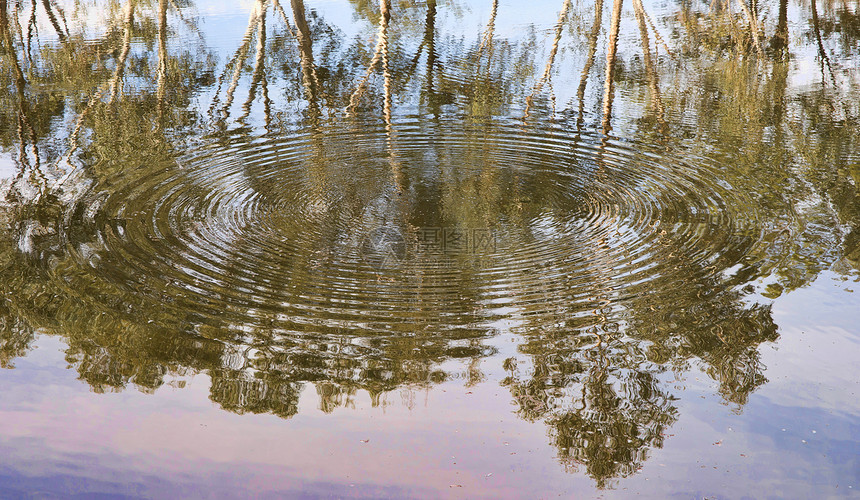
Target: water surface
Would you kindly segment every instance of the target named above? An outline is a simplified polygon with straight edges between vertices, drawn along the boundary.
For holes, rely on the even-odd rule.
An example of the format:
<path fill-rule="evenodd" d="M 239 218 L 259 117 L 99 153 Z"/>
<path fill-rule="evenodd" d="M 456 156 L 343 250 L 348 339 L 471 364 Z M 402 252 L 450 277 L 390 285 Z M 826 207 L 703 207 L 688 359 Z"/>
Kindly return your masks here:
<path fill-rule="evenodd" d="M 860 380 L 852 363 L 860 354 L 860 191 L 858 13 L 855 5 L 775 2 L 745 11 L 740 4 L 538 2 L 525 6 L 500 2 L 192 2 L 8 5 L 3 12 L 0 201 L 0 366 L 0 490 L 10 495 L 395 497 L 719 496 L 852 498 L 860 487 Z"/>

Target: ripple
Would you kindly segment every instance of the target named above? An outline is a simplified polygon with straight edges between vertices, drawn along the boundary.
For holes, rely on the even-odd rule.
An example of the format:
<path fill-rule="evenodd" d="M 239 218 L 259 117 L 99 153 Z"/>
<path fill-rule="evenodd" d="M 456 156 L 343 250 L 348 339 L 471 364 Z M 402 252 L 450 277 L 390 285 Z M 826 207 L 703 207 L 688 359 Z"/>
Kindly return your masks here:
<path fill-rule="evenodd" d="M 488 335 L 500 319 L 540 327 L 561 322 L 590 325 L 675 288 L 727 283 L 724 271 L 739 264 L 762 238 L 750 200 L 731 184 L 736 175 L 727 166 L 589 132 L 573 132 L 560 125 L 476 124 L 460 121 L 429 122 L 404 118 L 389 129 L 377 123 L 353 123 L 286 137 L 220 136 L 179 158 L 160 165 L 144 165 L 110 176 L 91 189 L 65 224 L 64 243 L 91 285 L 83 286 L 58 274 L 70 293 L 90 301 L 113 294 L 135 297 L 181 320 L 234 329 L 267 328 L 273 331 L 410 336 L 432 331 L 460 337 Z"/>

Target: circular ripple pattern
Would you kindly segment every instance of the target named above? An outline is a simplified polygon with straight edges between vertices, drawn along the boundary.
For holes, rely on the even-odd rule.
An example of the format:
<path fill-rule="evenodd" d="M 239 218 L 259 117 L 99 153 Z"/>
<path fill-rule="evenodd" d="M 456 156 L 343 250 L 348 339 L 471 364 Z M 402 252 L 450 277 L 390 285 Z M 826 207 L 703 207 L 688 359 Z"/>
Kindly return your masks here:
<path fill-rule="evenodd" d="M 181 158 L 122 172 L 95 186 L 67 223 L 66 246 L 103 296 L 136 297 L 156 316 L 166 311 L 186 321 L 242 329 L 264 327 L 296 332 L 374 332 L 408 336 L 421 329 L 449 331 L 449 335 L 485 335 L 499 320 L 530 326 L 590 324 L 618 311 L 647 311 L 655 302 L 721 285 L 760 238 L 750 203 L 732 187 L 732 171 L 704 160 L 663 153 L 644 146 L 549 126 L 432 124 L 406 119 L 390 128 L 365 124 L 313 134 L 273 139 L 221 138 Z M 69 293 L 89 294 L 73 283 Z"/>

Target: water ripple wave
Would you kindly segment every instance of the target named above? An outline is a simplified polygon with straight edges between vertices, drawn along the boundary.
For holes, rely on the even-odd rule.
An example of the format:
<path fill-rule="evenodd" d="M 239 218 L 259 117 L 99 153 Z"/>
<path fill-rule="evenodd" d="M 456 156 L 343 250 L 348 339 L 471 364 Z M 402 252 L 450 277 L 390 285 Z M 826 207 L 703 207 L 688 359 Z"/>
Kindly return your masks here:
<path fill-rule="evenodd" d="M 732 185 L 731 167 L 591 132 L 570 130 L 561 125 L 490 124 L 403 118 L 390 127 L 377 123 L 351 123 L 279 137 L 220 136 L 164 165 L 141 165 L 115 174 L 94 186 L 64 223 L 64 242 L 87 279 L 189 321 L 239 329 L 263 327 L 292 332 L 323 331 L 339 334 L 409 335 L 420 329 L 443 330 L 454 336 L 486 335 L 500 319 L 540 324 L 562 321 L 588 323 L 629 308 L 657 292 L 700 282 L 727 283 L 762 238 L 752 201 Z M 88 299 L 86 290 L 67 279 L 69 293 Z"/>

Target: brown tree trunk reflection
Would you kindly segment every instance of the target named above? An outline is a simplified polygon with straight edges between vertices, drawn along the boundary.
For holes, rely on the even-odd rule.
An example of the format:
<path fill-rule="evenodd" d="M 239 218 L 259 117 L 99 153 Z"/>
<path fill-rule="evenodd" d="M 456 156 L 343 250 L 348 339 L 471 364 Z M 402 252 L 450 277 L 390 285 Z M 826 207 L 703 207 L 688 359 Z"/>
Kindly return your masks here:
<path fill-rule="evenodd" d="M 50 22 L 54 28 L 60 41 L 64 42 L 67 38 L 50 4 L 49 0 L 42 0 L 42 3 Z"/>
<path fill-rule="evenodd" d="M 819 24 L 819 18 L 817 10 L 817 0 L 810 0 L 813 30 L 817 45 L 819 54 L 822 78 L 822 82 L 826 81 L 825 66 L 829 73 L 834 86 L 836 85 L 835 75 L 834 75 L 831 64 L 822 40 Z"/>
<path fill-rule="evenodd" d="M 371 74 L 377 65 L 381 62 L 384 82 L 384 94 L 383 111 L 386 123 L 390 126 L 391 112 L 391 78 L 389 64 L 389 45 L 388 30 L 390 18 L 390 5 L 389 0 L 380 0 L 380 18 L 377 39 L 377 44 L 373 56 L 364 76 L 357 86 L 350 99 L 349 105 L 347 109 L 349 113 L 353 113 L 365 90 Z"/>
<path fill-rule="evenodd" d="M 615 66 L 617 55 L 617 43 L 620 26 L 620 19 L 623 0 L 614 0 L 610 24 L 604 87 L 603 112 L 602 127 L 605 134 L 608 134 L 611 130 L 611 116 L 614 87 Z"/>
<path fill-rule="evenodd" d="M 484 35 L 478 49 L 476 59 L 479 59 L 484 49 L 491 46 L 493 37 L 494 36 L 495 20 L 497 16 L 498 6 L 498 0 L 493 0 L 491 8 L 491 12 Z"/>
<path fill-rule="evenodd" d="M 595 60 L 597 45 L 597 40 L 601 29 L 602 23 L 603 0 L 595 0 L 595 7 L 594 22 L 588 36 L 588 52 L 585 64 L 582 71 L 579 85 L 577 91 L 577 97 L 579 104 L 577 124 L 577 128 L 581 130 L 584 120 L 584 97 L 587 83 L 587 79 Z"/>
<path fill-rule="evenodd" d="M 252 104 L 256 96 L 257 90 L 264 76 L 265 70 L 265 55 L 266 33 L 266 18 L 267 10 L 263 7 L 257 20 L 257 39 L 255 63 L 252 75 L 252 79 L 247 98 L 243 106 L 243 113 L 238 120 L 243 121 L 249 116 Z"/>
<path fill-rule="evenodd" d="M 524 114 L 524 118 L 528 118 L 533 102 L 534 97 L 542 90 L 543 86 L 549 82 L 553 65 L 558 49 L 563 30 L 571 4 L 571 0 L 565 0 L 559 15 L 555 28 L 555 32 L 549 56 L 543 73 L 541 77 L 535 85 L 531 94 L 526 99 L 526 108 Z"/>
<path fill-rule="evenodd" d="M 434 113 L 438 114 L 438 108 L 434 105 L 436 101 L 435 96 L 434 74 L 433 72 L 437 62 L 437 56 L 435 44 L 435 25 L 437 10 L 437 5 L 436 0 L 428 0 L 427 5 L 427 13 L 425 21 L 424 42 L 427 48 L 426 77 L 426 90 L 429 102 L 434 109 Z"/>
<path fill-rule="evenodd" d="M 246 31 L 243 36 L 242 43 L 233 58 L 225 67 L 225 73 L 232 64 L 233 72 L 230 83 L 225 93 L 225 100 L 221 112 L 221 118 L 226 119 L 229 115 L 229 110 L 233 101 L 235 92 L 238 86 L 241 73 L 248 55 L 251 41 L 253 38 L 258 16 L 262 15 L 265 0 L 257 0 L 251 10 Z M 219 77 L 219 82 L 218 89 L 220 89 L 220 83 L 224 76 Z"/>
<path fill-rule="evenodd" d="M 771 48 L 778 51 L 783 52 L 788 48 L 788 36 L 787 13 L 788 0 L 779 0 L 779 6 L 777 27 L 771 41 Z"/>
<path fill-rule="evenodd" d="M 297 37 L 300 55 L 300 61 L 302 76 L 302 82 L 309 104 L 309 108 L 314 115 L 318 116 L 319 112 L 318 103 L 318 81 L 315 69 L 310 29 L 306 19 L 305 8 L 303 0 L 291 0 L 291 4 L 293 15 L 297 30 Z"/>
<path fill-rule="evenodd" d="M 19 62 L 17 51 L 10 27 L 10 21 L 5 0 L 0 0 L 0 29 L 2 33 L 3 44 L 8 52 L 8 58 L 13 71 L 17 98 L 17 127 L 19 142 L 21 164 L 25 167 L 29 165 L 26 149 L 28 141 L 32 146 L 34 154 L 34 170 L 39 173 L 40 161 L 39 153 L 36 144 L 36 135 L 29 118 L 29 109 L 28 100 L 25 92 L 27 83 Z"/>
<path fill-rule="evenodd" d="M 159 57 L 157 83 L 157 92 L 156 96 L 158 105 L 158 114 L 159 118 L 163 117 L 166 91 L 167 65 L 167 0 L 159 0 L 159 6 L 158 15 L 159 19 L 158 32 L 158 51 Z"/>
<path fill-rule="evenodd" d="M 741 7 L 747 20 L 751 37 L 754 45 L 759 56 L 762 57 L 763 53 L 759 40 L 759 32 L 757 18 L 747 5 L 745 0 L 738 0 L 738 3 Z"/>
<path fill-rule="evenodd" d="M 651 57 L 649 36 L 645 10 L 641 0 L 632 0 L 634 12 L 639 27 L 641 39 L 643 56 L 643 61 L 651 95 L 651 103 L 657 116 L 658 121 L 665 132 L 666 124 L 664 114 L 664 109 L 660 93 L 658 77 L 654 63 Z"/>
<path fill-rule="evenodd" d="M 124 73 L 126 60 L 130 51 L 131 38 L 133 28 L 135 4 L 135 0 L 128 0 L 124 7 L 123 18 L 124 29 L 122 46 L 119 58 L 116 63 L 114 74 L 110 82 L 110 95 L 109 102 L 113 103 L 118 94 L 122 92 L 122 81 Z"/>

